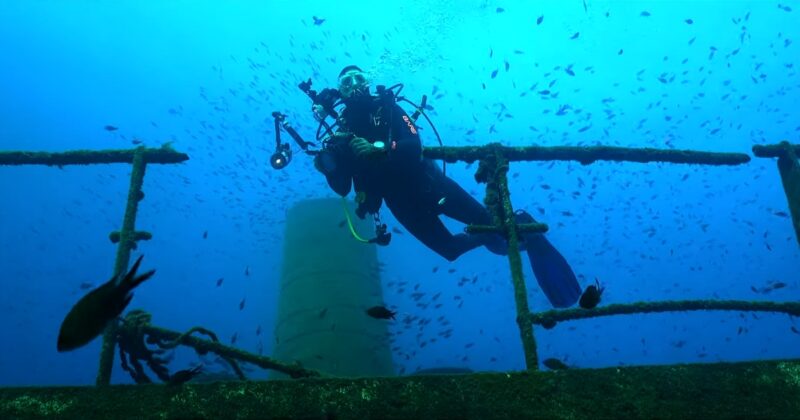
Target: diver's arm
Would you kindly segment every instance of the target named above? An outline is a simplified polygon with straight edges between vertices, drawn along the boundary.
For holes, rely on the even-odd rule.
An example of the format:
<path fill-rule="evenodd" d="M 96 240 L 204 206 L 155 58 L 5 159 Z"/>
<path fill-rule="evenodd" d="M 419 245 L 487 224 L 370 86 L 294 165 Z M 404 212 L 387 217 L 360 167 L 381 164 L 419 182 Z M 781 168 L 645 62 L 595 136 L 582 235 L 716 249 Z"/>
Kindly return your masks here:
<path fill-rule="evenodd" d="M 352 181 L 352 173 L 348 170 L 347 165 L 343 164 L 341 156 L 337 156 L 331 150 L 324 150 L 315 156 L 314 162 L 315 168 L 325 175 L 329 186 L 335 192 L 341 196 L 345 196 L 350 192 Z"/>

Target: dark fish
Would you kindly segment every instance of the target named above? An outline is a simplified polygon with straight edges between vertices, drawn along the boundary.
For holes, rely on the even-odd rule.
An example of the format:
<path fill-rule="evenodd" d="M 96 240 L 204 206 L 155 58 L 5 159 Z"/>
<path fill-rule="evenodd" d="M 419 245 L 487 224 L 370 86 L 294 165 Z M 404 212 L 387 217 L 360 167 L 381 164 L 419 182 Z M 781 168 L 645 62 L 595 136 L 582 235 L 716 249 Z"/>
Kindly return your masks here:
<path fill-rule="evenodd" d="M 574 39 L 573 40 L 578 38 L 580 34 L 581 33 L 577 32 L 571 36 L 570 39 Z"/>
<path fill-rule="evenodd" d="M 552 358 L 548 358 L 543 361 L 543 363 L 548 369 L 555 370 L 564 370 L 569 369 L 569 366 L 565 364 L 565 363 L 558 359 Z"/>
<path fill-rule="evenodd" d="M 395 320 L 396 311 L 392 311 L 384 306 L 374 306 L 366 310 L 366 313 L 371 317 L 378 319 L 390 319 Z"/>
<path fill-rule="evenodd" d="M 505 9 L 501 7 L 497 7 L 496 9 L 496 13 L 501 13 L 505 11 Z"/>
<path fill-rule="evenodd" d="M 314 23 L 314 25 L 318 26 L 324 23 L 326 19 L 322 18 L 318 18 L 317 16 L 312 16 Z"/>
<path fill-rule="evenodd" d="M 604 289 L 600 284 L 598 279 L 596 277 L 595 281 L 595 285 L 591 285 L 586 288 L 580 298 L 579 303 L 580 307 L 587 309 L 592 309 L 596 307 L 599 303 Z"/>
<path fill-rule="evenodd" d="M 231 345 L 235 344 L 237 341 L 238 336 L 238 332 L 235 332 L 231 337 L 230 344 L 231 342 Z"/>
<path fill-rule="evenodd" d="M 92 288 L 93 284 L 89 282 L 82 282 L 79 287 L 82 290 L 87 290 L 91 288 Z"/>
<path fill-rule="evenodd" d="M 239 305 L 239 307 L 240 311 L 244 309 L 246 300 L 246 298 L 243 298 Z"/>
<path fill-rule="evenodd" d="M 139 145 L 143 143 L 143 141 L 139 139 L 134 139 L 130 142 L 135 145 Z"/>
<path fill-rule="evenodd" d="M 193 368 L 182 370 L 176 372 L 169 378 L 168 385 L 180 385 L 187 382 L 193 378 L 197 375 L 202 371 L 202 365 L 199 365 Z"/>
<path fill-rule="evenodd" d="M 107 125 L 103 128 L 107 131 L 112 132 L 118 130 L 118 127 L 116 127 L 111 125 Z"/>
<path fill-rule="evenodd" d="M 216 282 L 216 286 L 219 287 L 223 284 L 224 278 L 218 278 Z"/>
<path fill-rule="evenodd" d="M 103 332 L 108 322 L 120 315 L 133 297 L 132 290 L 154 275 L 155 269 L 138 276 L 136 273 L 143 257 L 143 254 L 136 261 L 128 273 L 118 282 L 118 277 L 113 277 L 107 282 L 90 292 L 79 300 L 71 309 L 61 324 L 57 346 L 59 352 L 69 351 L 86 345 Z"/>
<path fill-rule="evenodd" d="M 250 275 L 249 266 L 247 266 L 245 270 L 245 275 L 248 276 Z"/>
<path fill-rule="evenodd" d="M 640 16 L 644 17 L 648 17 L 652 15 L 651 14 L 649 11 L 642 11 L 640 14 Z"/>
<path fill-rule="evenodd" d="M 543 15 L 542 15 L 538 17 L 536 21 L 536 24 L 539 25 L 543 22 Z"/>
<path fill-rule="evenodd" d="M 691 19 L 687 19 L 686 18 L 685 23 L 690 25 L 693 24 L 693 20 Z"/>
<path fill-rule="evenodd" d="M 261 333 L 261 326 L 259 325 L 256 330 L 256 334 L 258 337 Z"/>
<path fill-rule="evenodd" d="M 203 239 L 207 239 L 208 235 L 208 233 L 209 232 L 205 231 L 203 233 Z"/>
<path fill-rule="evenodd" d="M 498 70 L 494 70 L 491 74 L 491 78 L 493 79 L 497 76 L 498 72 Z"/>

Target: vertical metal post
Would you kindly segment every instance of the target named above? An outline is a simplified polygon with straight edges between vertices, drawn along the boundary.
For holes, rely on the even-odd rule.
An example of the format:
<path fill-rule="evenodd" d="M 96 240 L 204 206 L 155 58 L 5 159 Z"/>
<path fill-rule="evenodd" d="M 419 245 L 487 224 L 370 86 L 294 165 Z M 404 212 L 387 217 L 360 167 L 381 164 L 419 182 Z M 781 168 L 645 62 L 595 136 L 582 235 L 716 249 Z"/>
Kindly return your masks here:
<path fill-rule="evenodd" d="M 517 321 L 522 341 L 525 360 L 526 370 L 538 370 L 538 359 L 535 338 L 533 334 L 533 326 L 529 319 L 530 311 L 527 298 L 527 290 L 523 273 L 517 229 L 508 186 L 507 174 L 510 164 L 498 149 L 493 159 L 482 160 L 479 171 L 483 171 L 483 175 L 476 175 L 476 178 L 486 179 L 487 187 L 486 204 L 493 216 L 495 225 L 504 226 L 508 243 L 508 258 L 511 271 L 517 314 Z"/>
<path fill-rule="evenodd" d="M 122 227 L 120 231 L 120 238 L 114 268 L 114 277 L 127 272 L 131 251 L 135 246 L 134 232 L 136 216 L 138 208 L 138 202 L 143 198 L 142 187 L 146 165 L 144 158 L 144 148 L 139 146 L 134 153 L 132 164 L 132 171 L 126 207 Z M 100 357 L 98 373 L 96 379 L 96 385 L 109 385 L 114 359 L 118 324 L 116 319 L 109 323 L 104 333 Z"/>
<path fill-rule="evenodd" d="M 778 167 L 787 199 L 796 236 L 799 246 L 800 244 L 800 163 L 792 145 L 785 141 L 780 143 L 783 147 L 783 152 L 778 160 Z"/>

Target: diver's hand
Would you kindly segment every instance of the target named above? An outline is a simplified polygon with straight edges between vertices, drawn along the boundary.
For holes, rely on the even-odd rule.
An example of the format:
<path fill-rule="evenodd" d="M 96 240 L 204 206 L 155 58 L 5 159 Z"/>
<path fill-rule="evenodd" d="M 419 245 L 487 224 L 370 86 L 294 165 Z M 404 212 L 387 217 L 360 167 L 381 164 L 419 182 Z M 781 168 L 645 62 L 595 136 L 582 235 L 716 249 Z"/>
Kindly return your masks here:
<path fill-rule="evenodd" d="M 326 151 L 323 151 L 316 155 L 313 161 L 315 169 L 323 174 L 327 176 L 335 171 L 337 167 L 336 162 L 332 154 Z"/>
<path fill-rule="evenodd" d="M 315 119 L 319 122 L 323 121 L 327 116 L 328 114 L 327 112 L 322 105 L 316 104 L 312 106 L 312 110 L 314 114 Z"/>
<path fill-rule="evenodd" d="M 385 148 L 375 146 L 365 139 L 360 137 L 355 137 L 350 140 L 349 144 L 356 157 L 369 159 L 379 157 L 385 155 Z"/>

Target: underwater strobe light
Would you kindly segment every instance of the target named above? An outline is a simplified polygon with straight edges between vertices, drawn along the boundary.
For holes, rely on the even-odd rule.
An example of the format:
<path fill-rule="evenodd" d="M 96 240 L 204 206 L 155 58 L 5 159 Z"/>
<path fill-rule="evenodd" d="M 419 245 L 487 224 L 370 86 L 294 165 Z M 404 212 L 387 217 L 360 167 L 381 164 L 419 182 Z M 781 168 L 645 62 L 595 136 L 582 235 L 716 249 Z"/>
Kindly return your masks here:
<path fill-rule="evenodd" d="M 273 168 L 279 170 L 284 168 L 290 163 L 292 156 L 292 152 L 290 147 L 288 143 L 283 143 L 278 146 L 275 152 L 271 155 L 270 159 L 270 163 Z"/>

